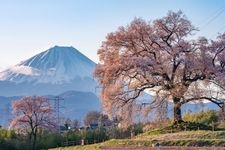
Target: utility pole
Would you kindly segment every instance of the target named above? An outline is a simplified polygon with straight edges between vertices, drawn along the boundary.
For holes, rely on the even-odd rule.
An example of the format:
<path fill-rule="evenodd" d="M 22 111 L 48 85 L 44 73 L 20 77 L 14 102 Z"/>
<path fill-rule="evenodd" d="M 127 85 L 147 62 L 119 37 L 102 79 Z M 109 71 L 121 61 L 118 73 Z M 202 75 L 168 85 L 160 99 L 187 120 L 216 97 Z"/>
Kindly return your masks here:
<path fill-rule="evenodd" d="M 54 105 L 57 117 L 57 126 L 59 133 L 60 131 L 60 108 L 61 108 L 60 104 L 60 100 L 64 100 L 64 99 L 59 97 L 58 95 L 56 98 L 55 96 L 55 101 Z"/>
<path fill-rule="evenodd" d="M 60 132 L 60 109 L 63 108 L 60 103 L 60 101 L 64 100 L 62 97 L 58 96 L 57 96 L 53 98 L 49 98 L 48 100 L 53 100 L 54 102 L 54 109 L 56 117 L 56 121 L 57 127 L 58 132 Z"/>

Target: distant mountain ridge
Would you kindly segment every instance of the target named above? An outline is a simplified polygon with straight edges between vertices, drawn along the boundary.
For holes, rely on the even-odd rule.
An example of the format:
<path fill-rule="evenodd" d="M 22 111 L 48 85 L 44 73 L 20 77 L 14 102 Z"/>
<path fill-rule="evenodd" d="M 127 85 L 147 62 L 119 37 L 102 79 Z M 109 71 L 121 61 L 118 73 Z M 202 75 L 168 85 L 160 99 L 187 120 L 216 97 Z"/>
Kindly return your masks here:
<path fill-rule="evenodd" d="M 89 91 L 94 92 L 97 85 L 93 77 L 93 71 L 96 65 L 95 63 L 76 49 L 72 47 L 65 47 L 55 46 L 30 58 L 12 67 L 0 72 L 0 95 L 3 96 L 26 95 L 42 95 L 51 94 L 56 95 L 69 90 L 74 90 L 87 92 Z"/>
<path fill-rule="evenodd" d="M 80 121 L 82 124 L 83 119 L 88 112 L 91 111 L 99 111 L 101 110 L 101 106 L 100 102 L 98 98 L 94 93 L 90 92 L 71 91 L 67 91 L 57 95 L 49 95 L 43 96 L 47 98 L 48 98 L 54 109 L 54 100 L 55 96 L 58 96 L 64 100 L 60 100 L 60 118 L 65 118 L 76 119 Z M 5 114 L 7 110 L 7 109 L 11 110 L 7 113 L 11 112 L 12 108 L 11 107 L 11 103 L 16 100 L 20 99 L 24 96 L 18 96 L 8 97 L 0 96 L 0 111 L 4 114 L 1 118 L 0 121 L 0 125 L 4 125 L 7 128 L 10 118 L 12 118 L 12 113 L 8 114 L 8 115 Z"/>

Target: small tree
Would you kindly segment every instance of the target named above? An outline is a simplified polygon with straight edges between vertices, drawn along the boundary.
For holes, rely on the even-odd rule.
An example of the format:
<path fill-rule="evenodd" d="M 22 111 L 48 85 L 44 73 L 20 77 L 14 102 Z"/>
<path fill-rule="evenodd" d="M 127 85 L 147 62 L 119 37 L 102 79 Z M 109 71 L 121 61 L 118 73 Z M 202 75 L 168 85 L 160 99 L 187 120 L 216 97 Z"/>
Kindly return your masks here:
<path fill-rule="evenodd" d="M 42 128 L 51 129 L 55 129 L 56 125 L 54 121 L 54 117 L 52 108 L 50 104 L 46 98 L 42 97 L 24 97 L 20 100 L 16 100 L 18 101 L 13 102 L 12 107 L 13 107 L 14 117 L 10 124 L 10 128 L 16 129 L 18 131 L 29 135 L 29 139 L 32 144 L 32 146 L 31 144 L 32 150 L 36 149 L 35 148 L 37 137 L 38 129 Z"/>
<path fill-rule="evenodd" d="M 167 16 L 152 22 L 147 22 L 142 19 L 135 19 L 127 27 L 121 27 L 115 32 L 109 34 L 98 51 L 100 62 L 97 66 L 94 73 L 102 87 L 101 96 L 103 107 L 107 113 L 111 115 L 120 114 L 126 120 L 131 118 L 131 114 L 128 108 L 132 108 L 138 102 L 137 98 L 141 96 L 146 91 L 153 93 L 154 97 L 149 103 L 155 108 L 160 107 L 168 100 L 173 101 L 174 123 L 182 123 L 181 108 L 182 105 L 191 101 L 202 100 L 208 100 L 222 107 L 223 103 L 224 95 L 222 91 L 225 84 L 224 80 L 225 74 L 225 34 L 219 35 L 216 41 L 208 41 L 206 38 L 202 37 L 197 40 L 190 40 L 192 34 L 196 29 L 181 11 L 176 12 L 169 12 Z"/>
<path fill-rule="evenodd" d="M 100 112 L 94 111 L 90 111 L 92 112 L 88 112 L 85 117 L 84 120 L 84 124 L 85 126 L 89 126 L 91 124 L 98 124 L 98 120 L 100 116 Z"/>
<path fill-rule="evenodd" d="M 72 120 L 68 118 L 67 118 L 64 123 L 64 125 L 66 129 L 66 130 L 71 129 L 78 129 L 80 126 L 80 122 L 77 120 Z"/>
<path fill-rule="evenodd" d="M 99 127 L 108 126 L 110 126 L 112 123 L 108 117 L 108 116 L 99 112 L 95 111 L 92 111 L 88 113 L 87 114 L 84 119 L 84 124 L 85 126 L 89 126 L 91 124 L 98 124 Z"/>

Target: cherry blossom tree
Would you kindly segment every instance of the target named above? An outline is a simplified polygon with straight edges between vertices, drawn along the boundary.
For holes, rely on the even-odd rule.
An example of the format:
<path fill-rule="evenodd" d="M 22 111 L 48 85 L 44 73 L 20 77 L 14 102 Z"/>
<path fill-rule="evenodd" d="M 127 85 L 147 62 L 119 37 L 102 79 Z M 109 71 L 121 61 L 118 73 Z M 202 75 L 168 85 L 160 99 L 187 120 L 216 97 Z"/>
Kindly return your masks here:
<path fill-rule="evenodd" d="M 50 129 L 52 130 L 56 128 L 55 117 L 54 117 L 52 108 L 50 104 L 46 98 L 42 97 L 24 97 L 20 100 L 16 100 L 18 101 L 13 102 L 12 107 L 13 107 L 14 117 L 10 124 L 10 129 L 14 129 L 21 133 L 28 134 L 31 145 L 33 150 L 35 149 L 36 140 L 37 138 L 38 130 L 42 128 L 46 129 Z"/>
<path fill-rule="evenodd" d="M 125 27 L 121 27 L 115 32 L 109 33 L 98 51 L 100 62 L 96 67 L 94 74 L 102 88 L 101 97 L 104 109 L 109 114 L 120 114 L 124 118 L 128 118 L 132 116 L 129 112 L 127 108 L 131 108 L 138 103 L 138 98 L 145 92 L 150 92 L 154 97 L 154 99 L 149 100 L 150 106 L 160 108 L 164 103 L 169 101 L 173 102 L 174 123 L 182 123 L 181 106 L 191 101 L 200 101 L 207 100 L 213 102 L 222 108 L 224 103 L 223 90 L 224 85 L 225 53 L 225 34 L 219 35 L 215 41 L 210 41 L 203 37 L 193 40 L 191 38 L 196 29 L 181 11 L 175 12 L 170 11 L 166 17 L 149 22 L 139 18 L 135 18 L 130 24 Z"/>

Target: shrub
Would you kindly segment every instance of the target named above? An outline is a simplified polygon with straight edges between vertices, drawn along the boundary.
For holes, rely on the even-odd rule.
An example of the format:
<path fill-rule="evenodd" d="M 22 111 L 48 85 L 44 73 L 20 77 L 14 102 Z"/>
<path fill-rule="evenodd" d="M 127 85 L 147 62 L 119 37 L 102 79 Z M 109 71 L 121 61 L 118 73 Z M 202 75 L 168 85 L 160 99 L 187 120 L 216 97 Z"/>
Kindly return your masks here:
<path fill-rule="evenodd" d="M 212 125 L 217 122 L 218 122 L 219 118 L 219 117 L 216 111 L 214 110 L 206 110 L 208 111 L 203 111 L 196 113 L 189 113 L 185 114 L 183 118 L 184 120 L 185 121 L 190 122 L 194 122 L 203 124 L 208 125 Z"/>

